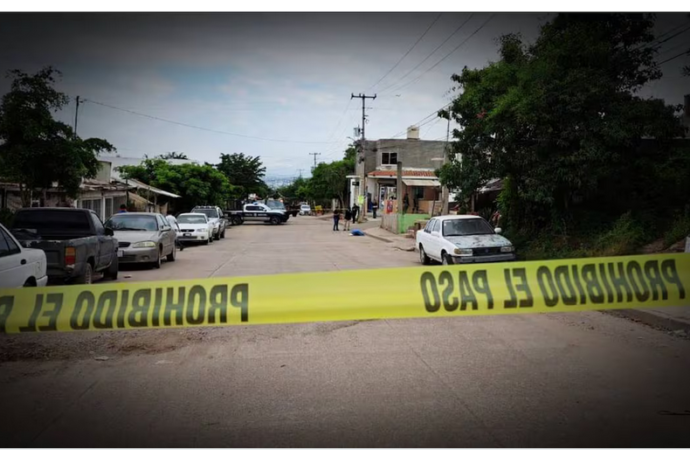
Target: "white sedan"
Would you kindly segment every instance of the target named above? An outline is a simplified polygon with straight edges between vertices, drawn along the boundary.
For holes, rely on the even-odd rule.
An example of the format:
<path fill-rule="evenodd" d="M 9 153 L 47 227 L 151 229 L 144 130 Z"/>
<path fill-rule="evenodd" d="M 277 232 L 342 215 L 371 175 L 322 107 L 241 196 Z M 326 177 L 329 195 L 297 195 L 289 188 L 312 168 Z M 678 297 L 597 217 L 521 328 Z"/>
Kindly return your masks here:
<path fill-rule="evenodd" d="M 206 245 L 213 241 L 214 225 L 204 213 L 183 213 L 178 216 L 177 220 L 179 227 L 177 234 L 179 242 L 184 243 L 198 242 Z"/>
<path fill-rule="evenodd" d="M 46 272 L 47 266 L 46 256 L 43 250 L 24 248 L 4 226 L 0 225 L 0 288 L 10 288 L 39 286 L 41 287 L 46 285 L 48 280 Z"/>
<path fill-rule="evenodd" d="M 435 260 L 444 264 L 493 262 L 512 261 L 516 259 L 515 250 L 511 242 L 500 234 L 501 228 L 494 229 L 484 218 L 472 215 L 449 215 L 431 218 L 423 230 L 418 231 L 416 235 L 416 248 L 419 252 L 421 264 L 426 265 Z"/>

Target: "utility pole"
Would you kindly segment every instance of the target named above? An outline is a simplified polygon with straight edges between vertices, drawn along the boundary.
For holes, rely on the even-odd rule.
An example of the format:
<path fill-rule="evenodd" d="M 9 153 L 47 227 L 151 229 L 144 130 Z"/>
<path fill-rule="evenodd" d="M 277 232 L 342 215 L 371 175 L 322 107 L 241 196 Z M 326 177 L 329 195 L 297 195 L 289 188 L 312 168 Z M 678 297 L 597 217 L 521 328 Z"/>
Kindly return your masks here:
<path fill-rule="evenodd" d="M 447 129 L 446 144 L 444 150 L 443 161 L 443 165 L 448 164 L 449 143 L 450 133 L 451 105 L 448 108 L 448 116 Z M 449 191 L 447 185 L 442 185 L 442 215 L 446 215 L 449 214 Z"/>
<path fill-rule="evenodd" d="M 367 99 L 376 99 L 376 94 L 369 96 L 361 93 L 357 95 L 351 94 L 351 99 L 356 98 L 360 98 L 362 101 L 362 116 L 361 139 L 361 143 L 360 147 L 362 152 L 362 157 L 366 158 L 366 139 L 365 135 L 366 115 L 365 111 L 366 107 L 365 103 Z M 361 211 L 358 222 L 361 224 L 366 217 L 367 210 L 366 183 L 366 172 L 365 161 L 363 161 L 363 170 L 359 192 L 363 193 L 363 202 Z"/>
<path fill-rule="evenodd" d="M 80 100 L 80 96 L 76 96 L 76 107 L 74 123 L 74 132 L 75 138 L 77 135 L 78 118 L 79 110 L 79 106 L 80 104 L 85 102 L 85 100 Z"/>
<path fill-rule="evenodd" d="M 314 159 L 314 162 L 313 169 L 315 169 L 317 164 L 317 156 L 321 154 L 322 153 L 309 153 L 309 155 L 313 155 Z"/>

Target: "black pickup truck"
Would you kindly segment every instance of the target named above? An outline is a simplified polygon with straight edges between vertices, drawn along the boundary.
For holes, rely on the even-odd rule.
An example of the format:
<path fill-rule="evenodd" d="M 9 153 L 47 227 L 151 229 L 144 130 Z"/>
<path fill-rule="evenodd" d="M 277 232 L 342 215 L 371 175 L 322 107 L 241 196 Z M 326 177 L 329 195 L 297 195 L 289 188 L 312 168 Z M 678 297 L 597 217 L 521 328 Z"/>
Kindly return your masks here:
<path fill-rule="evenodd" d="M 94 273 L 100 273 L 111 279 L 118 279 L 118 242 L 113 236 L 113 230 L 106 228 L 96 214 L 92 210 L 71 208 L 27 208 L 16 211 L 12 232 L 25 248 L 42 249 L 46 253 L 47 267 L 47 274 L 50 281 L 72 281 L 78 284 L 91 284 Z"/>

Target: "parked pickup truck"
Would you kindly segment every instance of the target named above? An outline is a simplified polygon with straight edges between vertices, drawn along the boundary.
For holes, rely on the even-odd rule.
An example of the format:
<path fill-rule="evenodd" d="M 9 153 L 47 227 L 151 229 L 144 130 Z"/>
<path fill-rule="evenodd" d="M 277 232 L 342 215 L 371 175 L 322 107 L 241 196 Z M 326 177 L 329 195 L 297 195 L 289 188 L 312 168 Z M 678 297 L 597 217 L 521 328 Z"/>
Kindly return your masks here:
<path fill-rule="evenodd" d="M 288 218 L 291 216 L 296 217 L 299 212 L 299 209 L 288 206 L 283 202 L 278 200 L 273 200 L 269 199 L 266 203 L 267 206 L 272 209 L 281 211 L 286 214 Z"/>
<path fill-rule="evenodd" d="M 65 208 L 27 208 L 16 211 L 12 232 L 25 248 L 41 249 L 45 252 L 47 263 L 47 274 L 50 281 L 72 281 L 79 284 L 91 284 L 95 273 L 102 273 L 106 278 L 117 279 L 118 273 L 117 241 L 113 236 L 113 230 L 106 228 L 94 212 L 87 209 Z"/>
<path fill-rule="evenodd" d="M 244 206 L 242 211 L 230 211 L 226 212 L 230 221 L 235 225 L 240 225 L 246 221 L 270 223 L 275 225 L 284 223 L 288 220 L 289 216 L 287 213 L 279 210 L 274 210 L 263 204 L 249 204 Z"/>

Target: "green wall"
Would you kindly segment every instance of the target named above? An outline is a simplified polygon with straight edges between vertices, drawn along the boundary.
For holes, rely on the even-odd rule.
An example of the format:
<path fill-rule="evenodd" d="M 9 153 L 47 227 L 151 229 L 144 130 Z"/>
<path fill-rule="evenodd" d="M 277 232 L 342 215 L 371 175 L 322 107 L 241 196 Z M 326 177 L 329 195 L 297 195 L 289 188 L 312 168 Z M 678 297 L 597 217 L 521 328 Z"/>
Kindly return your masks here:
<path fill-rule="evenodd" d="M 398 215 L 398 234 L 404 234 L 409 228 L 413 226 L 416 221 L 421 220 L 426 220 L 431 217 L 427 214 L 406 214 L 402 215 Z"/>

